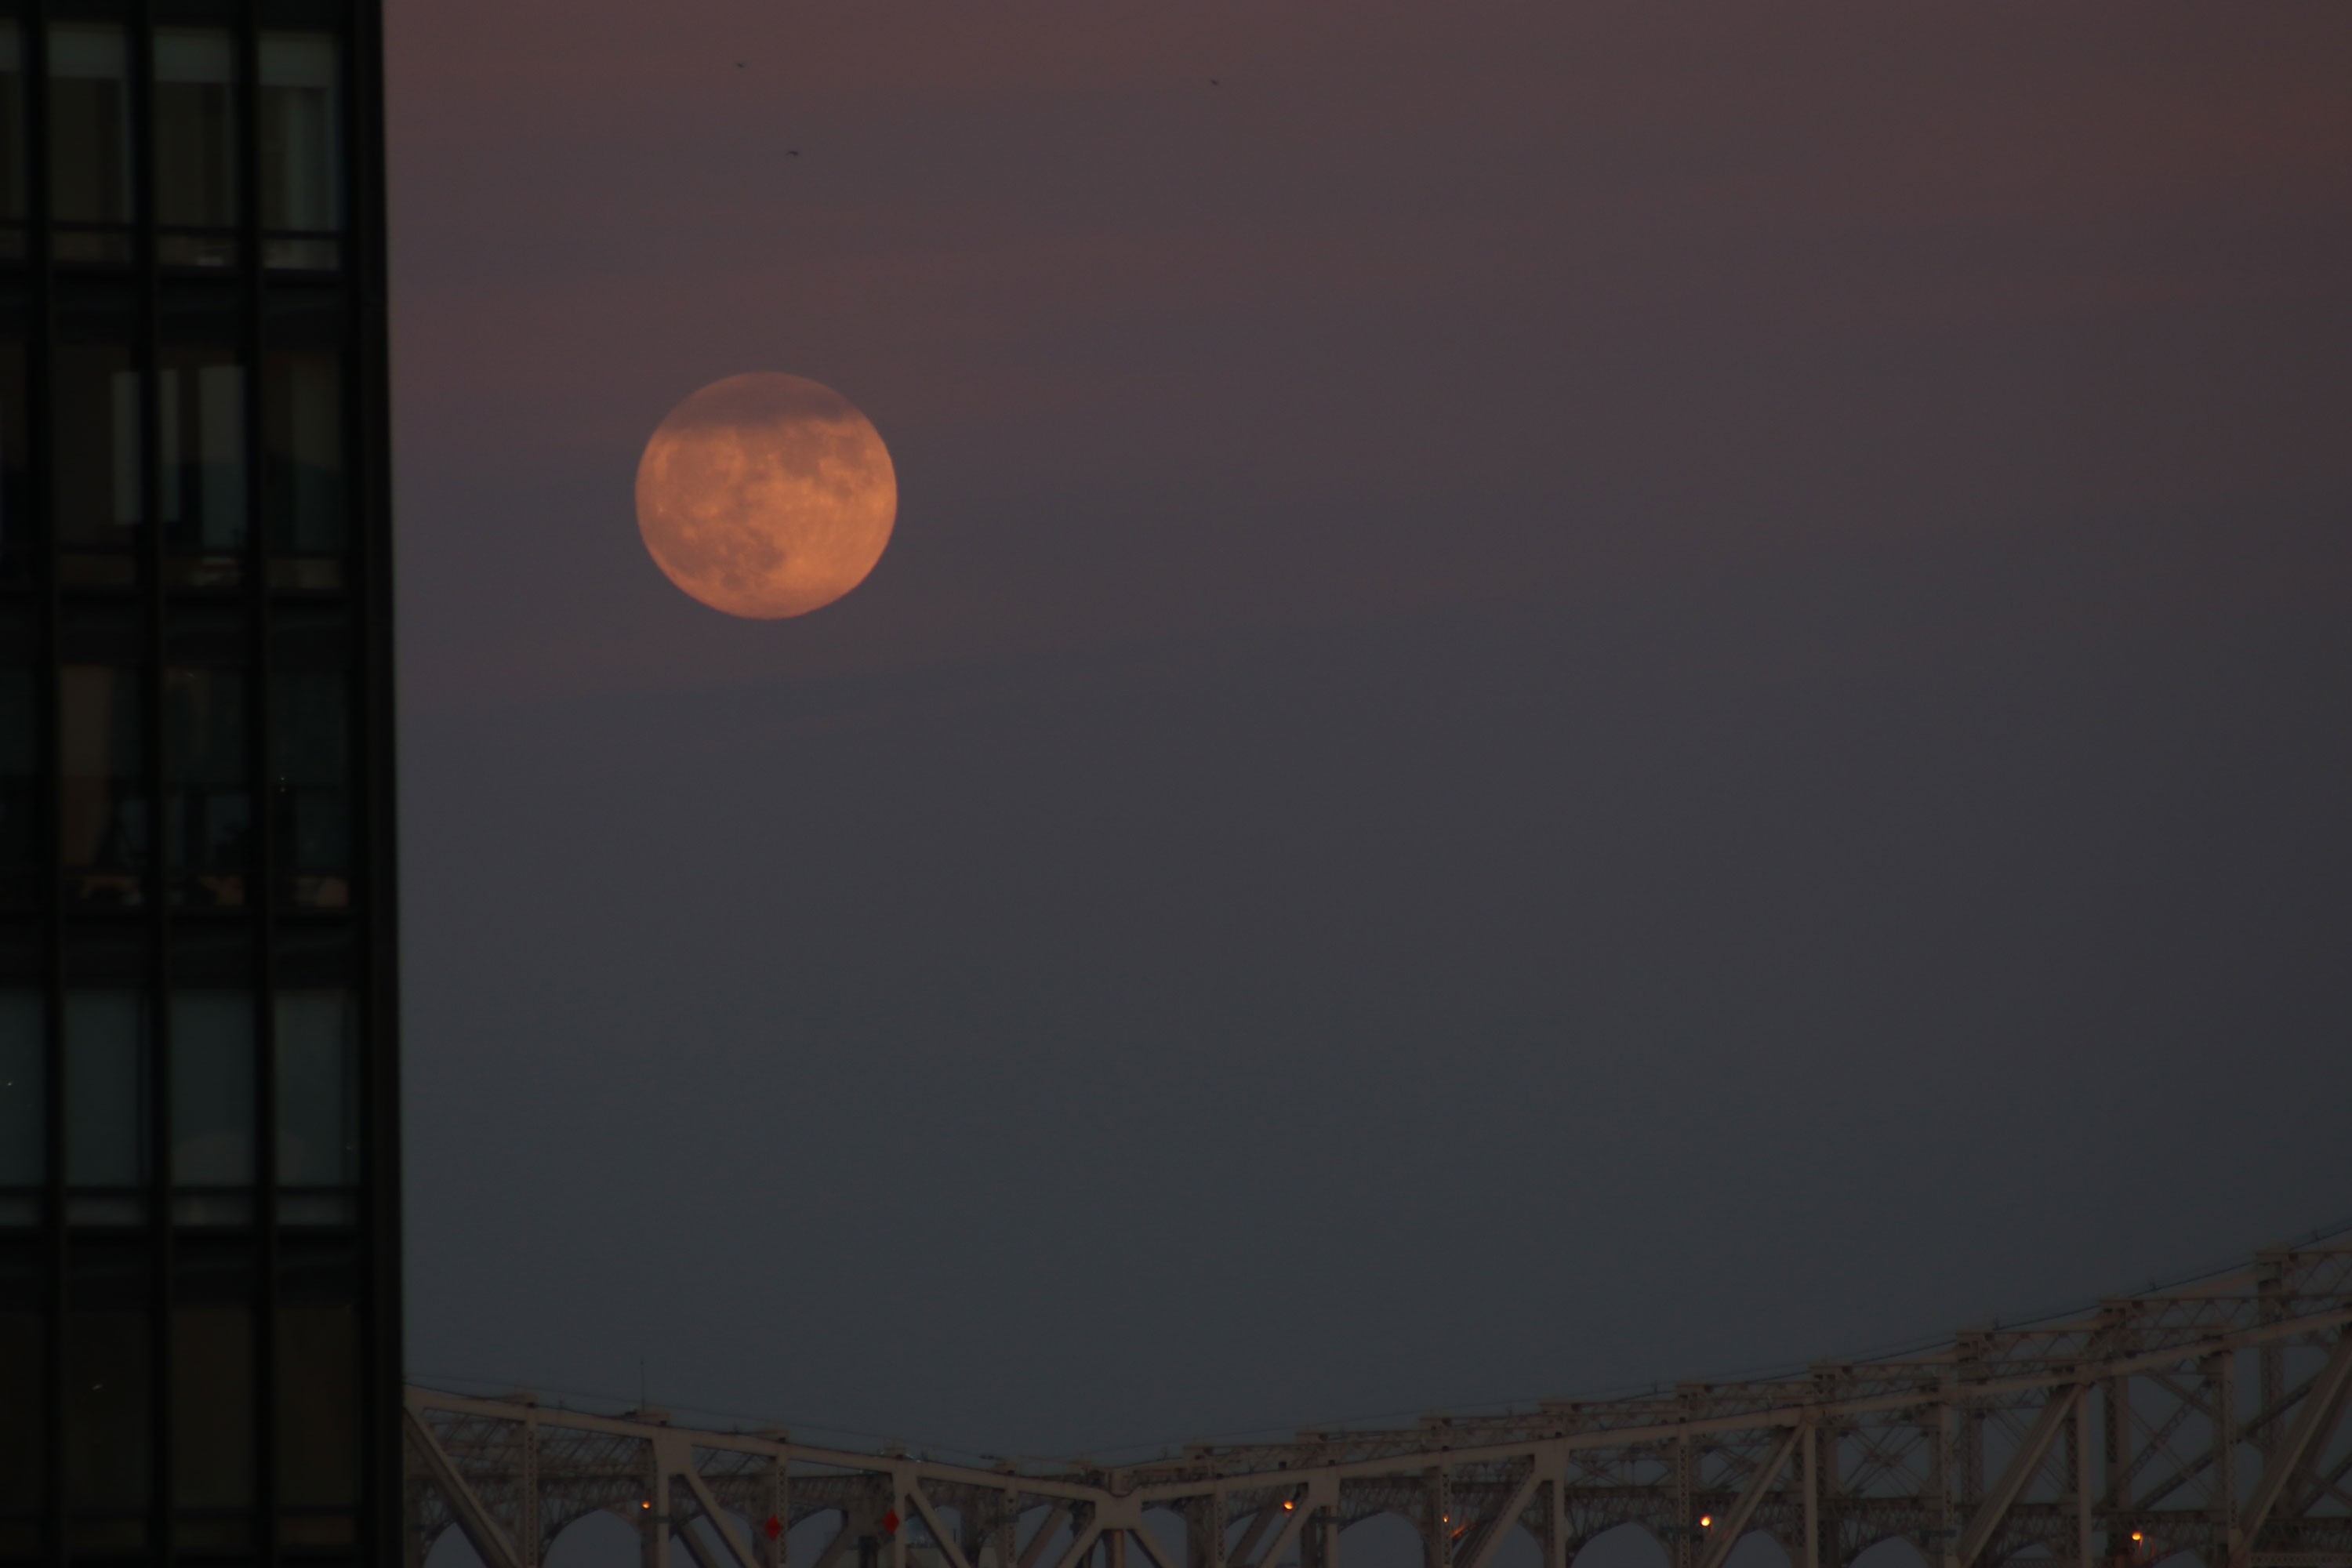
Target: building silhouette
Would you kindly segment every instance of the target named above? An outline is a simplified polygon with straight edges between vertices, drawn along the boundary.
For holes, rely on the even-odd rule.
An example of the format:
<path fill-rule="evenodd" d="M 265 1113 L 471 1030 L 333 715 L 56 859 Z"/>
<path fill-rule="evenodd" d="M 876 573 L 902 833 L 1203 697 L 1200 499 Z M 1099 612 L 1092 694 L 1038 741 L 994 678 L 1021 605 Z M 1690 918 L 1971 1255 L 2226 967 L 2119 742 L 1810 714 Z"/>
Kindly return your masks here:
<path fill-rule="evenodd" d="M 379 10 L 373 0 L 11 0 L 0 5 L 0 1564 L 172 1561 L 190 1564 L 388 1562 L 398 1537 L 399 1313 L 389 516 Z"/>

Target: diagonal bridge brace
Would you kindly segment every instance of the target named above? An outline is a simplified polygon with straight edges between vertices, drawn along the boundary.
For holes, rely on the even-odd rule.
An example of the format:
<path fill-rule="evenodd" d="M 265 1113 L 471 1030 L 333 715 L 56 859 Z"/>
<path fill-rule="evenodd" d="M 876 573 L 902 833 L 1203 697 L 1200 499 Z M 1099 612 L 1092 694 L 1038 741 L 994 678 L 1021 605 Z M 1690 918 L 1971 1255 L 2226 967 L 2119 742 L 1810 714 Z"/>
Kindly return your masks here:
<path fill-rule="evenodd" d="M 2053 1391 L 2021 1445 L 2013 1454 L 2000 1479 L 1984 1498 L 1961 1535 L 1955 1555 L 1955 1568 L 1971 1568 L 2010 1514 L 2011 1510 L 2046 1459 L 2056 1437 L 2088 1391 L 2085 1384 L 2065 1384 Z"/>
<path fill-rule="evenodd" d="M 511 1541 L 455 1466 L 432 1432 L 412 1408 L 403 1408 L 404 1423 L 410 1444 L 425 1461 L 434 1482 L 446 1499 L 457 1527 L 488 1568 L 520 1568 L 520 1559 Z"/>
<path fill-rule="evenodd" d="M 1723 1568 L 1750 1521 L 1780 1477 L 1808 1428 L 1793 1425 L 1782 1435 L 1733 1506 L 1708 1532 L 1709 1540 L 1696 1568 Z"/>
<path fill-rule="evenodd" d="M 2292 1481 L 2298 1479 L 2341 1418 L 2347 1389 L 2352 1389 L 2352 1329 L 2341 1331 L 2328 1360 L 2315 1381 L 2283 1442 L 2265 1460 L 2263 1477 L 2230 1531 L 2229 1568 L 2250 1568 L 2254 1540 Z"/>

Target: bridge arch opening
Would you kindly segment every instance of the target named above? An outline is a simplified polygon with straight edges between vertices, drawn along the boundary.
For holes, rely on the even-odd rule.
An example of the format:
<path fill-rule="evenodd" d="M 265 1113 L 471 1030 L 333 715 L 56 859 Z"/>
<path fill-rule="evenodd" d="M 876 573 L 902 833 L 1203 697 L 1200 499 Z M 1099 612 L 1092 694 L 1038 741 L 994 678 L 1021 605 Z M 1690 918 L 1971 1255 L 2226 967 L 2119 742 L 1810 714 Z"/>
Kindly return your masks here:
<path fill-rule="evenodd" d="M 1898 1535 L 1881 1539 L 1866 1547 L 1853 1559 L 1848 1568 L 1928 1568 L 1926 1556 L 1911 1540 Z"/>
<path fill-rule="evenodd" d="M 550 1542 L 542 1568 L 632 1568 L 643 1560 L 637 1530 L 609 1510 L 598 1508 L 567 1523 Z"/>
<path fill-rule="evenodd" d="M 1647 1525 L 1639 1521 L 1628 1521 L 1598 1532 L 1575 1552 L 1570 1568 L 1667 1568 L 1671 1559 L 1661 1538 Z"/>
<path fill-rule="evenodd" d="M 1522 1521 L 1515 1521 L 1507 1527 L 1507 1532 L 1489 1560 L 1489 1568 L 1544 1568 L 1544 1554 L 1541 1543 Z"/>
<path fill-rule="evenodd" d="M 1343 1526 L 1339 1532 L 1339 1568 L 1425 1568 L 1422 1534 L 1407 1517 L 1393 1511 L 1381 1511 Z"/>
<path fill-rule="evenodd" d="M 845 1515 L 841 1510 L 826 1508 L 803 1514 L 788 1525 L 785 1537 L 787 1561 L 795 1564 L 814 1564 L 844 1526 Z M 853 1553 L 848 1561 L 854 1564 L 856 1560 Z"/>
<path fill-rule="evenodd" d="M 460 1529 L 453 1524 L 443 1530 L 424 1559 L 424 1568 L 482 1568 L 482 1561 Z"/>
<path fill-rule="evenodd" d="M 1726 1568 L 1791 1568 L 1791 1558 L 1784 1545 L 1768 1531 L 1751 1530 L 1740 1537 L 1727 1558 Z"/>

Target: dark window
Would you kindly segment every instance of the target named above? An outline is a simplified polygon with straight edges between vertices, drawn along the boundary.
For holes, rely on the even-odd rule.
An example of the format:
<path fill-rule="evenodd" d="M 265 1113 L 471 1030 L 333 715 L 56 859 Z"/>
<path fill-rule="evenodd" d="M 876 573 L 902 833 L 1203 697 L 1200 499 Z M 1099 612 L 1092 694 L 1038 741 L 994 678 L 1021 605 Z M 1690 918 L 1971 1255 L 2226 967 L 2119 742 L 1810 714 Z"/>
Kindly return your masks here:
<path fill-rule="evenodd" d="M 166 767 L 165 839 L 173 901 L 189 908 L 231 908 L 243 906 L 252 845 L 253 814 L 247 745 L 247 688 L 244 673 L 236 669 L 175 668 L 165 671 L 163 716 Z"/>
<path fill-rule="evenodd" d="M 278 1131 L 278 1180 L 288 1188 L 340 1188 L 355 1184 L 359 1174 L 356 1011 L 350 993 L 340 990 L 286 992 L 278 997 L 275 1017 Z"/>
<path fill-rule="evenodd" d="M 31 989 L 13 988 L 0 992 L 0 1188 L 37 1187 L 46 1180 L 46 1046 L 41 996 Z M 23 1225 L 37 1220 L 37 1209 L 11 1207 L 12 1200 L 0 1197 L 0 1224 Z"/>
<path fill-rule="evenodd" d="M 121 26 L 60 22 L 49 27 L 49 142 L 54 255 L 62 261 L 128 261 L 131 182 L 126 39 Z"/>
<path fill-rule="evenodd" d="M 142 902 L 142 873 L 148 858 L 148 817 L 138 671 L 112 666 L 71 665 L 60 671 L 60 756 L 59 806 L 60 847 L 72 899 L 86 906 L 131 907 Z"/>
<path fill-rule="evenodd" d="M 234 109 L 235 54 L 232 36 L 225 29 L 164 27 L 154 33 L 152 119 L 159 260 L 165 266 L 219 267 L 234 265 L 236 258 L 236 165 Z"/>
<path fill-rule="evenodd" d="M 151 1416 L 152 1365 L 148 1281 L 144 1247 L 84 1244 L 70 1256 L 64 1360 L 66 1446 L 63 1457 L 71 1544 L 86 1549 L 137 1549 L 143 1542 L 142 1518 L 148 1500 L 152 1445 Z"/>
<path fill-rule="evenodd" d="M 348 905 L 351 862 L 351 755 L 349 679 L 341 669 L 294 668 L 275 671 L 270 688 L 271 746 L 274 763 L 274 847 L 285 876 L 286 896 L 296 907 L 339 908 Z"/>
<path fill-rule="evenodd" d="M 29 505 L 28 390 L 25 344 L 15 338 L 12 331 L 7 341 L 0 342 L 0 581 L 22 583 L 31 576 L 37 541 Z"/>
<path fill-rule="evenodd" d="M 356 1270 L 351 1255 L 340 1250 L 311 1255 L 306 1249 L 290 1252 L 284 1274 L 277 1331 L 278 1500 L 289 1510 L 346 1510 L 357 1504 L 360 1489 L 360 1394 Z M 324 1545 L 350 1540 L 351 1520 L 347 1512 L 311 1513 L 310 1518 L 289 1517 L 280 1522 L 281 1538 L 292 1542 Z"/>
<path fill-rule="evenodd" d="M 339 265 L 342 197 L 341 171 L 339 68 L 334 37 L 323 33 L 268 32 L 260 37 L 257 108 L 261 162 L 260 206 L 265 265 L 274 268 L 325 270 Z"/>
<path fill-rule="evenodd" d="M 172 1427 L 173 1500 L 176 1511 L 236 1510 L 250 1504 L 254 1492 L 255 1398 L 254 1278 L 251 1252 L 242 1246 L 215 1242 L 183 1247 L 175 1267 L 172 1330 Z M 250 1538 L 245 1519 L 230 1513 L 228 1517 L 179 1521 L 174 1532 L 182 1548 L 237 1549 Z"/>
<path fill-rule="evenodd" d="M 116 345 L 63 344 L 56 350 L 52 410 L 55 521 L 60 546 L 71 554 L 64 568 L 65 581 L 95 584 L 126 584 L 134 580 L 136 566 L 131 552 L 143 512 L 140 453 L 142 414 L 139 383 L 129 348 Z"/>
<path fill-rule="evenodd" d="M 159 456 L 163 475 L 161 518 L 170 549 L 176 554 L 206 557 L 201 563 L 180 569 L 176 579 L 191 585 L 231 585 L 236 581 L 247 530 L 245 373 L 232 350 L 181 347 L 163 351 L 158 386 Z"/>
<path fill-rule="evenodd" d="M 173 993 L 170 1005 L 172 1180 L 178 1186 L 239 1187 L 254 1181 L 256 1074 L 255 1011 L 251 994 L 235 990 L 184 990 Z"/>
<path fill-rule="evenodd" d="M 64 1001 L 65 1151 L 67 1184 L 85 1188 L 128 1188 L 144 1183 L 147 1169 L 148 1121 L 145 1009 L 141 993 L 128 987 L 69 991 Z"/>
<path fill-rule="evenodd" d="M 23 224 L 27 215 L 24 127 L 25 96 L 21 36 L 15 21 L 0 22 L 0 257 L 15 259 L 24 255 Z"/>
<path fill-rule="evenodd" d="M 34 901 L 40 879 L 35 674 L 26 668 L 0 668 L 0 907 L 22 907 Z"/>
<path fill-rule="evenodd" d="M 48 1470 L 49 1446 L 46 1425 L 46 1383 L 49 1359 L 42 1258 L 30 1247 L 0 1247 L 0 1550 L 23 1551 L 34 1544 L 15 1522 L 40 1510 Z"/>
<path fill-rule="evenodd" d="M 341 355 L 325 352 L 272 352 L 265 359 L 264 411 L 267 508 L 273 587 L 332 589 L 341 586 L 341 556 L 347 544 L 348 510 L 345 484 Z"/>

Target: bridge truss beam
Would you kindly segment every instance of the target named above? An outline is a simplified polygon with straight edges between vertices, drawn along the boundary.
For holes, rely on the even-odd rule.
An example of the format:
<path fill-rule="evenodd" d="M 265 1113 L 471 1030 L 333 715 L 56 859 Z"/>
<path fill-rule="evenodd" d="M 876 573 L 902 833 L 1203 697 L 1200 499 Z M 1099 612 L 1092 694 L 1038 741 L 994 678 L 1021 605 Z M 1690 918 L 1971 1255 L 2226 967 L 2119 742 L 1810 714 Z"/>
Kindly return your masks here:
<path fill-rule="evenodd" d="M 1554 1568 L 1605 1530 L 1633 1523 L 1657 1534 L 1675 1568 L 1723 1568 L 1738 1537 L 1758 1531 L 1780 1542 L 1794 1568 L 1843 1568 L 1881 1540 L 1909 1539 L 1933 1567 L 2126 1568 L 2189 1552 L 2210 1568 L 2352 1568 L 2352 1240 L 2259 1255 L 2249 1268 L 2027 1325 L 1963 1331 L 1935 1350 L 1747 1382 L 1696 1382 L 1627 1399 L 1548 1402 L 1507 1415 L 1432 1415 L 1410 1427 L 1301 1432 L 1284 1442 L 1192 1445 L 1175 1458 L 1113 1468 L 1090 1464 L 972 1466 L 797 1443 L 786 1433 L 679 1428 L 654 1411 L 608 1416 L 412 1387 L 407 1393 L 409 1563 L 417 1568 L 443 1532 L 459 1530 L 488 1568 L 540 1568 L 556 1534 L 588 1513 L 609 1512 L 639 1531 L 644 1568 L 668 1568 L 675 1542 L 698 1568 L 788 1568 L 791 1527 L 824 1514 L 837 1521 L 806 1568 L 1337 1568 L 1342 1531 L 1382 1513 L 1402 1516 L 1421 1537 L 1424 1568 L 1490 1568 L 1512 1531 L 1523 1529 Z"/>

